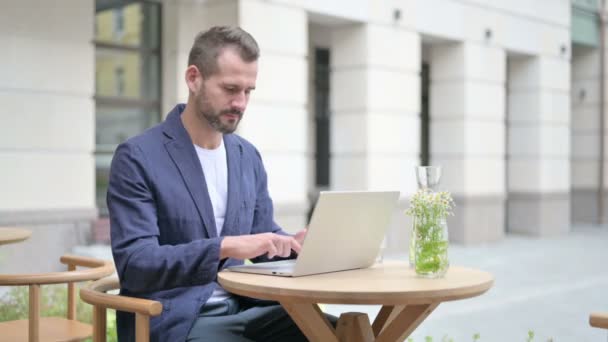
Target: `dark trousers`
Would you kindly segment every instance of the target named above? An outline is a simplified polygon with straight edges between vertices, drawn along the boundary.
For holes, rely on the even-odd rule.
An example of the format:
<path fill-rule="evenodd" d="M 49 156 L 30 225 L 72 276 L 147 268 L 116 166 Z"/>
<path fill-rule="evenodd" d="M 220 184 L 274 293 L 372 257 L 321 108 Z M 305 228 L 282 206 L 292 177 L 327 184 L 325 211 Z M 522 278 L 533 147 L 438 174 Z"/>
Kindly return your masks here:
<path fill-rule="evenodd" d="M 276 341 L 303 342 L 308 341 L 284 309 L 277 302 L 250 302 L 234 297 L 220 302 L 208 303 L 202 308 L 198 318 L 191 329 L 187 338 L 188 342 L 218 341 L 225 342 Z M 335 325 L 336 318 L 332 316 L 327 316 L 331 323 Z"/>

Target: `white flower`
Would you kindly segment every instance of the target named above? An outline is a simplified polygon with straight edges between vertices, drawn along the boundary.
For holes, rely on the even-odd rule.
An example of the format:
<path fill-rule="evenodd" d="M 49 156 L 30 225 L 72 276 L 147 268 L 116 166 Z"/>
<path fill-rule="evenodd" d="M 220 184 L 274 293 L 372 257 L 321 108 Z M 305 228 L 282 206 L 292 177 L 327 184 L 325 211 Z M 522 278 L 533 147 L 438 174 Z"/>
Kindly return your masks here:
<path fill-rule="evenodd" d="M 437 217 L 444 217 L 448 215 L 453 215 L 454 202 L 449 192 L 432 192 L 427 189 L 420 189 L 411 197 L 410 206 L 405 213 L 411 216 Z"/>

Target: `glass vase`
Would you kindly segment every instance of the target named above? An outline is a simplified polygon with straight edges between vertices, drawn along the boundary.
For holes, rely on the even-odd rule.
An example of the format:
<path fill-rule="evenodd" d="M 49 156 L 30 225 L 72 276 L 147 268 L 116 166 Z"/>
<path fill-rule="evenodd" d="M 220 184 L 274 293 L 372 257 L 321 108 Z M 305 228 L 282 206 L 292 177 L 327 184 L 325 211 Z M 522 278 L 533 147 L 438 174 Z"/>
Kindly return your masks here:
<path fill-rule="evenodd" d="M 441 166 L 416 166 L 415 171 L 418 188 L 418 190 L 422 190 L 435 191 L 440 182 L 442 171 Z M 416 239 L 415 235 L 416 227 L 416 217 L 414 217 L 414 221 L 411 232 L 410 236 L 409 255 L 409 263 L 410 267 L 415 268 L 415 261 Z"/>
<path fill-rule="evenodd" d="M 446 273 L 449 266 L 448 251 L 448 229 L 446 217 L 428 217 L 423 216 L 419 217 L 414 217 L 413 242 L 414 245 L 413 250 L 413 262 L 415 271 L 419 276 L 431 278 L 442 277 Z"/>
<path fill-rule="evenodd" d="M 411 268 L 415 268 L 415 258 L 416 238 L 415 232 L 416 224 L 416 220 L 414 216 L 413 220 L 414 220 L 411 231 L 410 238 L 409 249 L 409 253 L 408 258 L 409 256 L 409 265 Z"/>

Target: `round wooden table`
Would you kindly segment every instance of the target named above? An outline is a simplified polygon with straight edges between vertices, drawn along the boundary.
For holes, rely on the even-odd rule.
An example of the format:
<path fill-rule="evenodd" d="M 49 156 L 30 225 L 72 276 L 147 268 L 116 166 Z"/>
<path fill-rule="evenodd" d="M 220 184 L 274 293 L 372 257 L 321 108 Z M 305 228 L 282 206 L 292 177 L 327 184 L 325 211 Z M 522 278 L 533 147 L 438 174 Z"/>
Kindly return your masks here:
<path fill-rule="evenodd" d="M 16 228 L 0 227 L 0 245 L 4 244 L 8 244 L 22 241 L 28 239 L 31 235 L 31 231 L 24 229 Z"/>
<path fill-rule="evenodd" d="M 441 302 L 468 298 L 480 295 L 488 290 L 493 284 L 493 276 L 487 272 L 455 266 L 450 267 L 444 278 L 434 279 L 419 278 L 406 262 L 385 262 L 366 269 L 355 270 L 291 278 L 224 271 L 218 274 L 219 283 L 228 291 L 240 295 L 256 298 L 279 301 L 310 341 L 404 341 L 414 330 Z M 365 313 L 348 313 L 342 314 L 335 329 L 330 325 L 317 303 L 338 304 L 354 304 L 383 305 L 372 325 Z"/>

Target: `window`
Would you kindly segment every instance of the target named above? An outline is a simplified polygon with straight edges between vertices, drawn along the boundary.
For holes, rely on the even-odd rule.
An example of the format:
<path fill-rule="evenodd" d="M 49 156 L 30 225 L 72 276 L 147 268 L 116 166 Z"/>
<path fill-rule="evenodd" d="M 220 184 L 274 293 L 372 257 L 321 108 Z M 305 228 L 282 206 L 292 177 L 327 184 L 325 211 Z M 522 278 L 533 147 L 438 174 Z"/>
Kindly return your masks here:
<path fill-rule="evenodd" d="M 308 220 L 310 220 L 314 206 L 317 200 L 319 191 L 326 190 L 330 188 L 330 172 L 331 158 L 330 153 L 331 149 L 330 144 L 331 141 L 330 136 L 331 132 L 330 119 L 330 50 L 326 48 L 315 48 L 314 53 L 314 136 L 315 167 L 314 192 L 311 194 L 308 213 Z"/>
<path fill-rule="evenodd" d="M 430 161 L 430 109 L 429 105 L 430 97 L 429 99 L 430 87 L 430 64 L 424 61 L 421 66 L 420 78 L 421 86 L 421 100 L 420 133 L 420 165 L 429 165 Z"/>
<path fill-rule="evenodd" d="M 318 189 L 327 189 L 330 185 L 330 108 L 329 104 L 330 94 L 330 53 L 329 49 L 317 48 L 315 51 L 315 158 L 316 162 L 315 173 L 315 184 Z"/>
<path fill-rule="evenodd" d="M 161 40 L 160 36 L 161 14 L 161 4 L 153 1 L 113 1 L 97 0 L 95 24 L 96 29 L 95 40 L 96 68 L 95 92 L 96 120 L 96 147 L 95 151 L 96 173 L 96 193 L 97 205 L 102 216 L 107 215 L 105 200 L 108 180 L 109 168 L 113 153 L 118 144 L 160 121 L 161 76 Z"/>
<path fill-rule="evenodd" d="M 114 34 L 121 37 L 124 32 L 124 14 L 123 9 L 124 8 L 120 7 L 113 10 L 113 14 Z"/>

